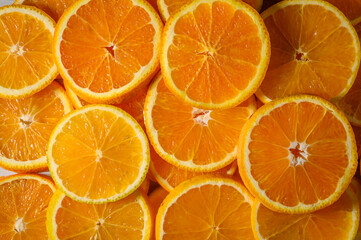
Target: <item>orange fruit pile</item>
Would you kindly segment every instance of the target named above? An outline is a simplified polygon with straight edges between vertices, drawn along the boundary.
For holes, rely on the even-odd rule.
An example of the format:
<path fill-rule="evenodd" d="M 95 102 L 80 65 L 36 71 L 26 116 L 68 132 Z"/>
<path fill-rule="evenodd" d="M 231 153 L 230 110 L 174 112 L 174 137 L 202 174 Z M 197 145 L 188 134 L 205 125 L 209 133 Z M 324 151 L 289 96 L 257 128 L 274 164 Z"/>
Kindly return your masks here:
<path fill-rule="evenodd" d="M 357 170 L 361 153 L 361 0 L 263 0 L 61 0 L 15 0 L 13 5 L 0 7 L 0 239 L 163 240 L 271 239 L 276 240 L 351 240 L 360 238 L 361 177 Z"/>

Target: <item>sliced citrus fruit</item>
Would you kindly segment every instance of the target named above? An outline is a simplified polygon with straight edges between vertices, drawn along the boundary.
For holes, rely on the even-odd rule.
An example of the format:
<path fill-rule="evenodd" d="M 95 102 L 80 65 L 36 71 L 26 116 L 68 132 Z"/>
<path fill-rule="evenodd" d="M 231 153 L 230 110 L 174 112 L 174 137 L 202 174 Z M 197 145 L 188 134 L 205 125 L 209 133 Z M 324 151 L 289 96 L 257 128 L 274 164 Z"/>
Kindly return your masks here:
<path fill-rule="evenodd" d="M 288 213 L 302 213 L 311 212 L 325 207 L 335 202 L 346 189 L 357 169 L 357 151 L 354 135 L 351 126 L 341 111 L 327 101 L 319 97 L 306 95 L 297 95 L 276 100 L 269 103 L 257 110 L 243 128 L 238 147 L 238 162 L 240 174 L 244 183 L 253 195 L 258 198 L 266 206 L 273 210 Z"/>
<path fill-rule="evenodd" d="M 103 203 L 120 199 L 125 197 L 134 191 L 139 187 L 146 176 L 149 164 L 149 149 L 147 137 L 142 129 L 136 121 L 128 114 L 122 110 L 113 106 L 99 105 L 90 105 L 74 111 L 69 114 L 62 119 L 55 128 L 50 138 L 47 153 L 49 169 L 54 180 L 58 187 L 68 196 L 80 202 L 95 203 Z"/>
<path fill-rule="evenodd" d="M 360 67 L 356 78 L 354 83 L 351 88 L 346 95 L 342 98 L 336 101 L 336 105 L 344 112 L 350 122 L 353 124 L 361 127 L 361 97 L 360 99 L 361 93 L 361 69 Z M 361 38 L 361 23 L 356 26 L 355 27 L 356 31 L 358 34 L 359 38 Z"/>
<path fill-rule="evenodd" d="M 149 200 L 150 204 L 154 210 L 156 212 L 157 212 L 161 204 L 165 198 L 168 194 L 169 192 L 163 188 L 162 187 L 159 187 L 154 190 L 154 192 L 153 190 L 149 196 Z"/>
<path fill-rule="evenodd" d="M 299 240 L 303 239 L 312 240 L 326 239 L 329 240 L 337 240 L 341 239 L 346 240 L 353 240 L 356 234 L 360 215 L 358 199 L 352 190 L 348 189 L 340 198 L 339 200 L 332 205 L 321 210 L 307 214 L 287 214 L 274 212 L 261 204 L 258 200 L 255 200 L 252 209 L 252 227 L 255 235 L 255 239 L 264 240 L 262 239 L 282 240 L 286 239 Z"/>
<path fill-rule="evenodd" d="M 210 175 L 222 177 L 232 177 L 235 172 L 236 172 L 237 168 L 237 162 L 235 161 L 229 165 L 216 171 L 212 172 L 194 172 L 182 169 L 175 166 L 162 159 L 155 151 L 151 149 L 150 153 L 151 159 L 150 166 L 150 170 L 158 183 L 164 188 L 168 191 L 172 191 L 176 186 L 185 181 L 196 176 L 206 175 Z"/>
<path fill-rule="evenodd" d="M 263 103 L 268 102 L 274 99 L 296 94 L 310 94 L 320 96 L 328 100 L 344 96 L 353 84 L 360 64 L 360 46 L 357 34 L 350 22 L 338 9 L 328 2 L 319 0 L 285 0 L 271 7 L 261 14 L 270 34 L 272 55 L 266 75 L 259 89 L 256 94 Z"/>
<path fill-rule="evenodd" d="M 44 240 L 48 239 L 46 228 L 46 213 L 49 202 L 55 190 L 55 187 L 52 181 L 47 178 L 40 175 L 30 174 L 19 174 L 6 177 L 0 179 L 0 239 L 35 239 Z"/>
<path fill-rule="evenodd" d="M 68 7 L 76 1 L 77 0 L 15 0 L 14 4 L 19 4 L 33 6 L 38 8 L 44 11 L 56 21 L 61 17 L 67 7 Z"/>
<path fill-rule="evenodd" d="M 167 87 L 178 97 L 195 107 L 206 109 L 214 109 L 235 107 L 254 93 L 262 82 L 267 68 L 270 56 L 270 42 L 267 30 L 259 14 L 251 7 L 241 1 L 233 0 L 196 0 L 182 9 L 171 17 L 167 22 L 162 37 L 161 60 L 162 74 Z"/>
<path fill-rule="evenodd" d="M 157 2 L 159 11 L 162 18 L 165 23 L 169 18 L 172 15 L 178 11 L 183 7 L 188 4 L 192 2 L 191 0 L 158 0 Z M 258 11 L 260 11 L 262 7 L 263 1 L 264 0 L 246 0 L 242 1 L 250 5 Z"/>
<path fill-rule="evenodd" d="M 151 234 L 153 225 L 153 220 L 150 214 L 148 204 L 142 194 L 137 191 L 125 198 L 114 202 L 102 204 L 88 204 L 75 201 L 58 190 L 55 193 L 50 202 L 47 214 L 47 219 L 46 224 L 50 240 L 60 239 L 77 239 L 81 240 L 96 239 L 120 239 L 143 240 L 148 240 Z"/>
<path fill-rule="evenodd" d="M 255 99 L 253 96 L 238 106 L 234 108 L 222 110 L 205 110 L 193 107 L 185 103 L 180 99 L 175 96 L 167 89 L 161 76 L 159 76 L 150 87 L 147 94 L 144 110 L 145 123 L 149 139 L 157 153 L 164 159 L 171 164 L 181 168 L 199 172 L 208 172 L 220 169 L 231 163 L 236 157 L 236 147 L 240 132 L 244 124 L 256 109 Z"/>
<path fill-rule="evenodd" d="M 251 226 L 251 207 L 253 202 L 253 198 L 243 186 L 243 185 L 227 178 L 219 178 L 207 176 L 203 176 L 194 178 L 182 183 L 171 192 L 165 199 L 159 209 L 156 219 L 156 240 L 181 240 L 185 239 L 189 240 L 198 239 L 233 239 L 237 240 L 254 239 Z"/>
<path fill-rule="evenodd" d="M 54 32 L 55 22 L 44 12 L 33 7 L 20 5 L 12 5 L 10 6 L 0 7 L 0 98 L 20 98 L 29 96 L 41 90 L 51 83 L 57 75 L 57 70 L 51 49 L 52 41 Z"/>
<path fill-rule="evenodd" d="M 356 24 L 360 22 L 361 22 L 361 0 L 341 0 L 343 1 L 335 0 L 325 0 L 328 2 L 332 4 L 341 10 L 345 15 L 351 22 L 352 24 Z"/>
<path fill-rule="evenodd" d="M 65 11 L 58 23 L 55 32 L 53 48 L 56 63 L 64 81 L 80 98 L 92 103 L 105 102 L 110 103 L 119 101 L 133 90 L 146 84 L 159 69 L 159 57 L 162 23 L 158 15 L 148 2 L 141 0 L 125 0 L 121 2 L 114 0 L 82 0 L 75 3 Z"/>
<path fill-rule="evenodd" d="M 11 171 L 22 172 L 39 172 L 47 169 L 46 151 L 46 147 L 52 131 L 56 124 L 64 115 L 72 110 L 71 104 L 67 97 L 63 88 L 58 83 L 54 82 L 51 85 L 39 92 L 29 97 L 18 99 L 0 99 L 0 166 Z"/>
<path fill-rule="evenodd" d="M 354 177 L 351 182 L 349 187 L 355 194 L 358 200 L 359 204 L 360 212 L 361 210 L 361 184 L 359 179 Z M 359 219 L 359 226 L 356 235 L 355 240 L 360 240 L 361 238 L 361 232 L 360 217 Z"/>

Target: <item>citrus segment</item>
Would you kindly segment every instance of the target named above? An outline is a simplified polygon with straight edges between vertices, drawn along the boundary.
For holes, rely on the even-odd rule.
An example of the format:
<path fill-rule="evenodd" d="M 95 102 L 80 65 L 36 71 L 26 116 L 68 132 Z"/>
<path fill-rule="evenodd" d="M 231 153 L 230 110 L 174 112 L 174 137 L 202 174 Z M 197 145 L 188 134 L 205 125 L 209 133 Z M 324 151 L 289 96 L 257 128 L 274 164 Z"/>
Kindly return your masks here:
<path fill-rule="evenodd" d="M 162 37 L 163 41 L 160 58 L 163 78 L 168 88 L 178 97 L 195 107 L 206 109 L 214 109 L 234 107 L 252 95 L 260 85 L 268 65 L 270 54 L 270 47 L 269 36 L 262 20 L 257 12 L 252 8 L 240 1 L 228 0 L 197 0 L 188 5 L 174 15 L 167 22 Z"/>
<path fill-rule="evenodd" d="M 99 204 L 95 205 L 77 202 L 67 196 L 58 190 L 55 193 L 50 203 L 47 215 L 47 228 L 50 240 L 61 239 L 76 239 L 80 240 L 97 239 L 121 239 L 144 240 L 148 240 L 150 236 L 153 225 L 153 221 L 150 214 L 148 204 L 142 194 L 136 192 L 123 199 L 111 203 Z"/>
<path fill-rule="evenodd" d="M 20 98 L 29 96 L 41 90 L 51 83 L 55 78 L 57 74 L 57 70 L 51 50 L 51 46 L 54 32 L 55 22 L 47 15 L 43 12 L 33 7 L 18 5 L 0 7 L 0 97 L 5 98 Z"/>
<path fill-rule="evenodd" d="M 66 84 L 80 97 L 89 102 L 116 102 L 133 90 L 148 82 L 157 71 L 159 66 L 158 57 L 162 27 L 162 23 L 156 12 L 147 2 L 140 0 L 124 0 L 121 5 L 117 0 L 80 0 L 67 9 L 58 23 L 56 28 L 53 47 L 57 66 Z"/>
<path fill-rule="evenodd" d="M 56 21 L 60 18 L 66 9 L 68 7 L 76 1 L 77 0 L 15 0 L 14 4 L 19 4 L 33 6 L 38 8 L 44 11 Z"/>
<path fill-rule="evenodd" d="M 175 0 L 177 1 L 171 0 L 158 0 L 157 2 L 159 11 L 162 18 L 165 23 L 169 18 L 172 15 L 178 11 L 183 7 L 188 4 L 192 2 L 191 0 Z M 244 2 L 250 5 L 258 11 L 260 11 L 262 7 L 263 1 L 264 0 L 245 0 Z"/>
<path fill-rule="evenodd" d="M 360 22 L 361 20 L 361 1 L 359 0 L 345 0 L 341 1 L 333 0 L 325 0 L 328 2 L 332 4 L 341 10 L 345 15 L 351 22 L 352 24 L 356 24 Z"/>
<path fill-rule="evenodd" d="M 159 209 L 156 219 L 156 240 L 165 240 L 170 239 L 174 240 L 187 239 L 191 240 L 196 239 L 254 239 L 251 227 L 251 207 L 254 199 L 242 185 L 232 180 L 225 178 L 219 178 L 207 176 L 200 176 L 184 182 L 174 189 L 165 199 Z"/>
<path fill-rule="evenodd" d="M 101 203 L 118 200 L 125 197 L 137 189 L 144 179 L 148 170 L 149 160 L 149 148 L 146 136 L 142 129 L 136 121 L 125 112 L 118 108 L 104 105 L 90 105 L 74 111 L 61 120 L 54 130 L 50 139 L 47 152 L 49 169 L 54 180 L 59 188 L 63 190 L 65 194 L 74 199 L 82 202 Z"/>
<path fill-rule="evenodd" d="M 304 95 L 298 95 L 276 100 L 269 103 L 257 110 L 243 128 L 238 149 L 238 162 L 240 174 L 245 184 L 251 192 L 255 196 L 266 206 L 277 211 L 289 213 L 303 213 L 315 211 L 330 205 L 340 197 L 347 187 L 357 168 L 357 150 L 352 129 L 345 116 L 333 105 L 319 97 Z"/>
<path fill-rule="evenodd" d="M 263 18 L 270 35 L 272 55 L 266 75 L 257 93 L 257 97 L 263 102 L 268 102 L 273 99 L 296 94 L 308 94 L 317 95 L 329 100 L 335 98 L 340 98 L 346 94 L 352 85 L 356 77 L 360 62 L 360 49 L 359 40 L 356 32 L 346 17 L 336 8 L 332 5 L 324 1 L 318 0 L 287 0 L 279 3 L 271 7 L 262 13 Z"/>
<path fill-rule="evenodd" d="M 55 190 L 55 187 L 52 181 L 39 175 L 27 174 L 19 174 L 6 177 L 0 179 L 0 239 L 35 239 L 44 240 L 48 239 L 46 228 L 46 213 L 49 202 Z"/>
<path fill-rule="evenodd" d="M 361 101 L 360 97 L 361 93 L 361 69 L 359 69 L 357 76 L 354 83 L 351 88 L 345 96 L 337 101 L 336 100 L 336 105 L 344 112 L 350 122 L 353 124 L 361 127 Z M 357 33 L 358 33 L 359 38 L 361 38 L 361 23 L 359 23 L 355 28 Z"/>
<path fill-rule="evenodd" d="M 208 172 L 220 169 L 231 163 L 236 157 L 236 146 L 238 138 L 244 124 L 256 109 L 255 99 L 253 96 L 240 105 L 234 108 L 222 110 L 205 110 L 192 107 L 175 96 L 167 89 L 160 75 L 150 87 L 146 99 L 144 113 L 145 123 L 148 135 L 151 143 L 156 151 L 161 157 L 174 166 L 193 171 L 202 172 Z"/>
<path fill-rule="evenodd" d="M 359 220 L 359 213 L 358 200 L 352 190 L 348 189 L 340 198 L 339 200 L 332 205 L 321 210 L 307 214 L 300 214 L 294 215 L 274 212 L 264 206 L 257 200 L 255 200 L 252 209 L 252 226 L 256 239 L 262 240 L 264 239 L 281 240 L 285 239 L 302 240 L 302 239 L 313 240 L 323 239 L 334 240 L 342 239 L 347 240 L 351 240 L 355 238 Z"/>
<path fill-rule="evenodd" d="M 223 168 L 213 172 L 194 172 L 182 169 L 175 166 L 162 159 L 155 151 L 151 149 L 150 153 L 151 159 L 150 166 L 150 170 L 154 176 L 156 180 L 162 187 L 168 191 L 172 191 L 176 186 L 185 181 L 196 176 L 206 175 L 210 175 L 222 177 L 232 177 L 236 171 L 237 167 L 237 162 L 235 161 L 229 165 Z"/>
<path fill-rule="evenodd" d="M 46 147 L 52 131 L 59 120 L 66 114 L 72 110 L 71 104 L 67 97 L 63 88 L 58 83 L 54 82 L 51 85 L 39 92 L 29 97 L 18 99 L 0 99 L 0 166 L 11 171 L 22 172 L 37 172 L 47 169 L 46 152 Z"/>

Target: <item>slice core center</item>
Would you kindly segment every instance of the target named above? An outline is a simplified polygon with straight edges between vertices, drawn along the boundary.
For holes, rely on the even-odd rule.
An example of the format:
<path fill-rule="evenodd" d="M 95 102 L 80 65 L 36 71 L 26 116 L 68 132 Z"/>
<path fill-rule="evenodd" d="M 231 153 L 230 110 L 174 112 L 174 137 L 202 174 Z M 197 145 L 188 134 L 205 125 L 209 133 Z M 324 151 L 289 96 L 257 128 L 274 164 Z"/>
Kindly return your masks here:
<path fill-rule="evenodd" d="M 18 232 L 17 233 L 21 232 L 25 230 L 25 225 L 23 221 L 23 218 L 18 218 L 20 219 L 17 219 L 14 225 L 14 231 Z"/>
<path fill-rule="evenodd" d="M 290 147 L 289 150 L 289 155 L 290 163 L 292 166 L 303 165 L 305 161 L 306 163 L 308 156 L 307 149 L 308 145 L 304 143 L 292 142 Z"/>
<path fill-rule="evenodd" d="M 193 118 L 196 123 L 202 125 L 208 125 L 208 122 L 211 117 L 210 116 L 211 110 L 206 110 L 195 108 L 193 108 L 192 115 Z"/>
<path fill-rule="evenodd" d="M 112 46 L 104 47 L 108 52 L 110 54 L 114 57 L 115 57 L 115 50 L 114 52 L 115 46 L 114 45 L 110 45 Z"/>

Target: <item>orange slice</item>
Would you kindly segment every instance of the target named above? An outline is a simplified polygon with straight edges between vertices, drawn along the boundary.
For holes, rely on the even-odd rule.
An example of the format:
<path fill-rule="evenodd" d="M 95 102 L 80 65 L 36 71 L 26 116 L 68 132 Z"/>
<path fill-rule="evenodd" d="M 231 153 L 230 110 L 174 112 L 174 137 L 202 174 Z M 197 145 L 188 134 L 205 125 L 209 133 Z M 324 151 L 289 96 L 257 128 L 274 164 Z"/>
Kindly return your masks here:
<path fill-rule="evenodd" d="M 270 239 L 276 240 L 291 239 L 298 239 L 317 240 L 321 239 L 334 240 L 353 240 L 356 234 L 360 213 L 358 205 L 358 200 L 352 190 L 347 190 L 340 198 L 337 202 L 330 206 L 321 210 L 307 214 L 300 214 L 294 215 L 274 212 L 264 206 L 257 200 L 254 201 L 254 205 L 252 207 L 252 227 L 255 235 L 255 239 L 263 240 Z"/>
<path fill-rule="evenodd" d="M 158 70 L 160 64 L 158 59 L 162 28 L 162 23 L 158 15 L 148 2 L 141 0 L 124 0 L 121 4 L 115 0 L 80 0 L 67 9 L 58 23 L 55 32 L 53 49 L 57 66 L 66 84 L 80 97 L 88 102 L 95 103 L 106 103 L 118 102 L 133 90 L 146 84 Z"/>
<path fill-rule="evenodd" d="M 157 2 L 159 11 L 162 18 L 165 23 L 169 18 L 172 15 L 178 11 L 183 7 L 188 4 L 192 2 L 191 0 L 158 0 Z M 244 0 L 244 2 L 250 5 L 258 11 L 260 11 L 262 7 L 263 1 L 264 0 Z"/>
<path fill-rule="evenodd" d="M 71 104 L 67 97 L 63 88 L 58 83 L 54 82 L 46 88 L 30 97 L 18 99 L 0 99 L 0 166 L 11 171 L 22 172 L 39 172 L 47 169 L 46 151 L 46 147 L 52 131 L 57 123 L 64 115 L 72 110 Z"/>
<path fill-rule="evenodd" d="M 329 100 L 335 98 L 340 98 L 346 94 L 351 87 L 356 77 L 360 62 L 360 43 L 356 32 L 349 21 L 337 8 L 325 1 L 317 0 L 285 0 L 271 7 L 262 13 L 263 18 L 270 35 L 272 54 L 267 73 L 257 93 L 257 97 L 264 103 L 274 99 L 296 94 L 308 94 L 317 95 Z"/>
<path fill-rule="evenodd" d="M 51 83 L 57 75 L 57 70 L 51 50 L 51 46 L 54 32 L 55 22 L 47 15 L 43 12 L 33 7 L 18 5 L 0 7 L 0 98 L 20 98 L 29 96 L 41 90 Z"/>
<path fill-rule="evenodd" d="M 276 100 L 269 103 L 257 110 L 245 125 L 242 131 L 238 148 L 238 162 L 240 174 L 243 181 L 252 194 L 256 197 L 267 207 L 276 211 L 288 213 L 307 213 L 323 208 L 332 204 L 340 197 L 347 187 L 356 171 L 357 165 L 357 150 L 354 136 L 351 126 L 341 111 L 327 101 L 319 97 L 304 95 L 298 95 Z"/>
<path fill-rule="evenodd" d="M 49 205 L 46 224 L 49 236 L 51 240 L 60 239 L 76 239 L 80 240 L 99 239 L 120 239 L 143 240 L 149 240 L 152 231 L 153 221 L 149 209 L 148 204 L 143 196 L 140 192 L 136 192 L 123 199 L 111 203 L 99 204 L 95 205 L 91 204 L 81 203 L 73 200 L 58 190 L 55 193 Z"/>
<path fill-rule="evenodd" d="M 80 202 L 95 203 L 103 203 L 117 200 L 125 197 L 137 189 L 143 181 L 146 176 L 149 164 L 149 149 L 147 137 L 137 122 L 128 114 L 119 108 L 103 105 L 90 105 L 74 111 L 61 120 L 55 128 L 50 138 L 47 153 L 49 169 L 54 180 L 58 187 L 68 196 Z"/>
<path fill-rule="evenodd" d="M 194 178 L 183 183 L 174 189 L 165 199 L 159 209 L 156 219 L 156 240 L 166 240 L 170 239 L 175 240 L 215 239 L 245 239 L 254 240 L 251 225 L 251 207 L 254 199 L 242 185 L 232 180 L 225 178 L 219 178 L 202 176 Z"/>
<path fill-rule="evenodd" d="M 155 213 L 157 212 L 161 204 L 168 194 L 168 191 L 161 187 L 157 187 L 149 196 L 149 200 L 150 204 L 152 207 Z"/>
<path fill-rule="evenodd" d="M 262 20 L 255 10 L 241 1 L 233 0 L 196 0 L 191 3 L 172 16 L 167 22 L 162 37 L 163 41 L 160 58 L 163 78 L 168 88 L 178 97 L 195 107 L 206 109 L 214 109 L 235 107 L 254 93 L 262 82 L 267 68 L 270 56 L 270 43 L 268 33 Z"/>
<path fill-rule="evenodd" d="M 185 103 L 174 95 L 167 89 L 160 75 L 150 87 L 147 95 L 144 110 L 145 123 L 149 139 L 158 154 L 169 163 L 177 167 L 193 171 L 202 172 L 208 172 L 217 170 L 226 166 L 236 159 L 236 147 L 240 132 L 244 124 L 253 113 L 256 108 L 255 98 L 253 96 L 240 105 L 234 108 L 223 110 L 205 110 L 193 107 Z"/>
<path fill-rule="evenodd" d="M 349 187 L 355 194 L 358 200 L 360 212 L 361 210 L 361 184 L 359 179 L 354 177 L 351 182 Z M 360 217 L 359 219 L 359 226 L 356 235 L 355 240 L 360 240 L 361 238 L 361 232 Z"/>
<path fill-rule="evenodd" d="M 55 190 L 55 187 L 52 181 L 40 175 L 26 174 L 20 174 L 2 178 L 0 180 L 0 238 L 5 240 L 10 239 L 48 239 L 46 228 L 46 214 L 49 202 Z"/>
<path fill-rule="evenodd" d="M 325 0 L 340 9 L 351 22 L 352 24 L 356 24 L 360 22 L 361 22 L 361 0 L 341 0 L 343 1 L 335 0 Z"/>
<path fill-rule="evenodd" d="M 346 95 L 342 98 L 336 101 L 336 105 L 344 112 L 350 122 L 353 124 L 361 127 L 361 97 L 360 99 L 361 93 L 361 69 L 359 69 L 357 76 L 354 83 L 351 88 Z M 357 33 L 358 33 L 359 38 L 361 38 L 361 23 L 359 23 L 355 28 Z"/>
<path fill-rule="evenodd" d="M 60 18 L 66 9 L 68 7 L 76 1 L 77 0 L 15 0 L 14 4 L 19 4 L 33 6 L 38 8 L 44 11 L 56 21 Z"/>
<path fill-rule="evenodd" d="M 161 158 L 155 151 L 151 149 L 150 153 L 151 159 L 150 166 L 150 170 L 158 183 L 165 189 L 170 192 L 177 186 L 181 183 L 187 180 L 196 176 L 206 175 L 210 174 L 210 175 L 222 177 L 232 177 L 237 169 L 237 162 L 235 161 L 229 165 L 216 171 L 212 172 L 194 172 L 182 169 L 170 164 L 166 161 Z"/>

